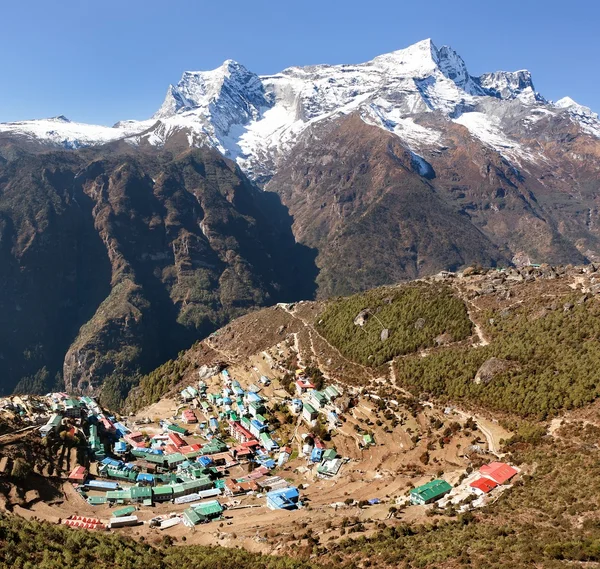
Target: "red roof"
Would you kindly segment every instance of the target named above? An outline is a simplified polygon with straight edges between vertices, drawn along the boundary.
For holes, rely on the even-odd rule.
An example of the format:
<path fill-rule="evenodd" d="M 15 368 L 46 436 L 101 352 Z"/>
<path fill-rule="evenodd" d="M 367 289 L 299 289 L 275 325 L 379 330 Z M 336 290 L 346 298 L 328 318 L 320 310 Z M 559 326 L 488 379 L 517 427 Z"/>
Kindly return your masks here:
<path fill-rule="evenodd" d="M 86 477 L 87 471 L 84 466 L 77 466 L 70 473 L 68 478 L 71 480 L 79 480 L 84 481 Z"/>
<path fill-rule="evenodd" d="M 182 415 L 183 419 L 192 422 L 197 422 L 197 418 L 194 412 L 193 411 L 188 409 L 188 410 L 183 411 Z"/>
<path fill-rule="evenodd" d="M 112 422 L 106 418 L 102 417 L 101 420 L 102 423 L 105 429 L 110 431 L 114 429 L 114 426 Z"/>
<path fill-rule="evenodd" d="M 186 446 L 186 442 L 183 440 L 179 434 L 173 432 L 169 432 L 168 437 L 172 444 L 176 446 L 177 448 L 181 447 Z"/>
<path fill-rule="evenodd" d="M 486 477 L 482 477 L 469 484 L 472 488 L 476 488 L 484 493 L 487 493 L 494 489 L 498 484 L 494 481 Z"/>
<path fill-rule="evenodd" d="M 180 448 L 179 451 L 180 453 L 185 455 L 193 452 L 200 451 L 201 449 L 201 445 L 197 444 L 191 444 L 193 445 L 188 445 Z"/>
<path fill-rule="evenodd" d="M 519 472 L 509 465 L 501 462 L 493 462 L 480 468 L 480 473 L 490 478 L 499 484 L 503 484 L 509 480 Z"/>
<path fill-rule="evenodd" d="M 255 438 L 253 434 L 244 427 L 238 422 L 232 421 L 230 421 L 230 425 L 237 431 L 242 434 L 245 438 L 249 439 L 253 439 Z"/>

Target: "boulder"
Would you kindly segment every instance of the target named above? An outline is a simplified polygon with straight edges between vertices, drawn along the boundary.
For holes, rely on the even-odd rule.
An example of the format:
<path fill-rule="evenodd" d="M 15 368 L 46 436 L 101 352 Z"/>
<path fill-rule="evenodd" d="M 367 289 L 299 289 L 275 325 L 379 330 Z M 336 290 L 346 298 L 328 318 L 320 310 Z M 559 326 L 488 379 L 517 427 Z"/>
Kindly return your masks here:
<path fill-rule="evenodd" d="M 486 384 L 493 380 L 495 376 L 516 367 L 515 362 L 492 357 L 482 364 L 475 376 L 474 381 L 475 384 Z"/>
<path fill-rule="evenodd" d="M 370 311 L 371 310 L 367 308 L 360 311 L 354 320 L 354 325 L 359 326 L 361 327 L 365 325 L 368 320 Z"/>
<path fill-rule="evenodd" d="M 434 341 L 437 347 L 438 346 L 442 346 L 447 345 L 453 342 L 453 338 L 451 334 L 447 333 L 443 333 L 435 338 Z"/>

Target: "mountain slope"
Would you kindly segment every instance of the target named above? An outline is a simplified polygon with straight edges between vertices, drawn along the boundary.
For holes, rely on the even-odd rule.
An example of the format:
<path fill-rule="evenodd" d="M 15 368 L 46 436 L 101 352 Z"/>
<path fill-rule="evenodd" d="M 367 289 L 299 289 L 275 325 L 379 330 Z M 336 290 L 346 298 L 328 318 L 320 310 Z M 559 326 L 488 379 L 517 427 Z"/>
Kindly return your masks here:
<path fill-rule="evenodd" d="M 145 370 L 157 365 L 229 319 L 258 306 L 312 295 L 312 253 L 294 242 L 285 213 L 275 195 L 257 191 L 233 165 L 211 149 L 189 151 L 181 155 L 82 152 L 26 155 L 0 168 L 0 255 L 3 267 L 0 296 L 3 391 L 10 391 L 20 379 L 45 369 L 52 375 L 63 367 L 67 389 L 97 389 L 104 378 L 116 372 L 129 373 L 139 367 Z M 299 271 L 308 277 L 298 283 L 293 275 Z M 31 388 L 32 379 L 23 386 Z"/>
<path fill-rule="evenodd" d="M 510 256 L 472 224 L 468 215 L 462 214 L 446 202 L 436 189 L 436 182 L 429 174 L 430 166 L 403 146 L 396 137 L 364 122 L 355 114 L 315 126 L 305 133 L 285 164 L 265 187 L 280 194 L 294 219 L 293 231 L 299 241 L 319 251 L 317 262 L 320 272 L 317 280 L 321 296 L 350 293 L 380 285 L 435 272 L 444 268 L 455 269 L 475 262 L 486 266 L 510 263 Z"/>

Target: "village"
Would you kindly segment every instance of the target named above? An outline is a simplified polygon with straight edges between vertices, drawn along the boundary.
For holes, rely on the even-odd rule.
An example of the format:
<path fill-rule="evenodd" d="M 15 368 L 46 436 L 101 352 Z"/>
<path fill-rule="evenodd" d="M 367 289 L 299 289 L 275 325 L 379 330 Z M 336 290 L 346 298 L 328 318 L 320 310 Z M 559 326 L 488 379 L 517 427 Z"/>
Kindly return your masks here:
<path fill-rule="evenodd" d="M 44 440 L 79 436 L 85 457 L 66 473 L 65 494 L 70 496 L 70 509 L 35 507 L 31 513 L 74 527 L 93 529 L 124 529 L 142 535 L 149 530 L 181 535 L 192 530 L 198 543 L 209 543 L 217 521 L 220 535 L 229 526 L 231 534 L 251 539 L 284 523 L 306 523 L 301 520 L 326 520 L 345 510 L 385 520 L 402 515 L 406 520 L 418 520 L 432 510 L 459 512 L 484 505 L 505 491 L 518 470 L 494 457 L 472 418 L 465 418 L 449 408 L 438 409 L 427 403 L 408 410 L 400 401 L 384 401 L 374 395 L 320 379 L 314 383 L 302 365 L 286 375 L 294 380 L 284 387 L 282 369 L 263 356 L 252 358 L 248 365 L 214 370 L 170 397 L 129 417 L 116 417 L 103 410 L 92 396 L 72 397 L 65 393 L 7 398 L 0 401 L 0 413 L 19 414 L 32 422 Z M 9 472 L 10 463 L 0 447 L 0 476 Z"/>

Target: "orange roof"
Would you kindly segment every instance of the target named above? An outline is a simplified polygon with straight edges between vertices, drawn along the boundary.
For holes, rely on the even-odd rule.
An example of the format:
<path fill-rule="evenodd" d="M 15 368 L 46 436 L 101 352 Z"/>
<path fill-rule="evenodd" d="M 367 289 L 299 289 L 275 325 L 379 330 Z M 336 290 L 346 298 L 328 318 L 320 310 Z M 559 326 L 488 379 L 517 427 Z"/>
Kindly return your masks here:
<path fill-rule="evenodd" d="M 491 463 L 480 468 L 480 473 L 490 478 L 499 484 L 503 484 L 509 480 L 518 473 L 518 471 L 506 463 L 496 462 Z"/>
<path fill-rule="evenodd" d="M 495 481 L 485 477 L 482 477 L 470 483 L 470 487 L 478 489 L 484 493 L 488 493 L 498 485 Z"/>

